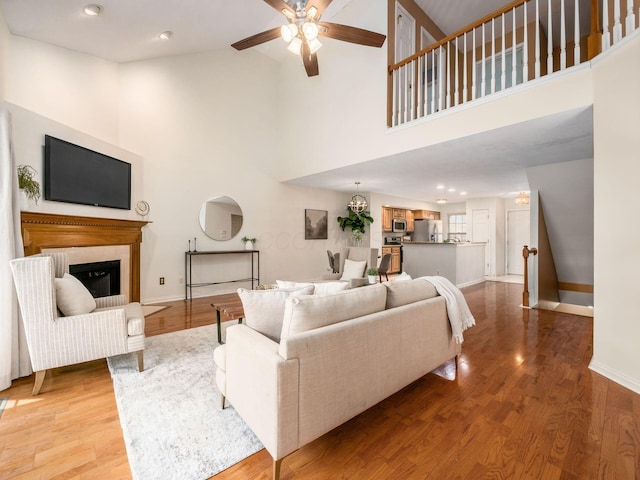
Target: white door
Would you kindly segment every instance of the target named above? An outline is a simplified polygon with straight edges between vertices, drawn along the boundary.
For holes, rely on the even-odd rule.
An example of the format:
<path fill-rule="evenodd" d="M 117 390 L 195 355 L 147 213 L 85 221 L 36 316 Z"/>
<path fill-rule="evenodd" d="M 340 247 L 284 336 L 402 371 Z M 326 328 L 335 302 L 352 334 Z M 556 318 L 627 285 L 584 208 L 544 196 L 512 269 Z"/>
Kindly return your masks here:
<path fill-rule="evenodd" d="M 472 210 L 472 242 L 486 242 L 485 247 L 485 275 L 491 275 L 491 251 L 489 241 L 490 236 L 489 233 L 489 210 L 487 209 Z"/>
<path fill-rule="evenodd" d="M 395 55 L 395 64 L 409 57 L 415 53 L 415 19 L 406 11 L 402 5 L 396 2 Z M 407 66 L 409 67 L 400 69 L 398 81 L 397 96 L 397 110 L 395 113 L 398 117 L 398 123 L 404 123 L 406 114 L 407 120 L 412 120 L 412 109 L 410 108 L 413 104 L 413 88 L 412 84 L 414 76 L 412 66 Z"/>
<path fill-rule="evenodd" d="M 529 245 L 530 241 L 530 212 L 527 210 L 512 210 L 507 213 L 507 274 L 524 275 L 524 261 L 522 255 L 522 250 L 524 245 Z"/>

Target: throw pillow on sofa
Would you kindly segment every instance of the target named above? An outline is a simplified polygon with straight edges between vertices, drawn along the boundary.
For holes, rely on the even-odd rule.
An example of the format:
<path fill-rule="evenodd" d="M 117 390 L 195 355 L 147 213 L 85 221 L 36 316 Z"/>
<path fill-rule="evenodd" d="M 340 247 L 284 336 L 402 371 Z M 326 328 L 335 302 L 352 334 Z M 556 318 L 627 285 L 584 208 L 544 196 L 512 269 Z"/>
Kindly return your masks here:
<path fill-rule="evenodd" d="M 305 295 L 311 295 L 314 291 L 313 284 L 304 288 L 296 289 L 252 290 L 241 288 L 237 290 L 243 305 L 245 324 L 249 327 L 259 332 L 277 342 L 279 342 L 282 328 L 286 299 L 290 296 Z"/>
<path fill-rule="evenodd" d="M 77 278 L 72 275 L 65 273 L 63 277 L 54 279 L 57 308 L 66 316 L 71 316 L 85 314 L 89 313 L 96 309 L 96 304 L 95 300 L 89 291 Z"/>
<path fill-rule="evenodd" d="M 349 288 L 349 282 L 343 281 L 338 281 L 316 282 L 312 283 L 276 280 L 276 283 L 280 289 L 286 288 L 289 289 L 297 289 L 312 285 L 314 286 L 314 295 L 333 293 L 339 291 L 345 290 Z"/>
<path fill-rule="evenodd" d="M 367 264 L 366 260 L 360 261 L 354 261 L 349 259 L 345 259 L 342 277 L 339 280 L 346 281 L 350 280 L 354 278 L 363 278 L 365 269 Z"/>
<path fill-rule="evenodd" d="M 328 295 L 290 298 L 286 302 L 281 338 L 283 340 L 288 336 L 340 322 L 354 318 L 364 316 L 384 310 L 386 302 L 386 287 L 381 284 L 347 290 Z"/>
<path fill-rule="evenodd" d="M 422 279 L 416 279 L 407 281 L 393 282 L 384 282 L 387 289 L 386 304 L 387 309 L 392 308 L 422 300 L 428 299 L 438 295 L 434 286 L 426 280 Z"/>

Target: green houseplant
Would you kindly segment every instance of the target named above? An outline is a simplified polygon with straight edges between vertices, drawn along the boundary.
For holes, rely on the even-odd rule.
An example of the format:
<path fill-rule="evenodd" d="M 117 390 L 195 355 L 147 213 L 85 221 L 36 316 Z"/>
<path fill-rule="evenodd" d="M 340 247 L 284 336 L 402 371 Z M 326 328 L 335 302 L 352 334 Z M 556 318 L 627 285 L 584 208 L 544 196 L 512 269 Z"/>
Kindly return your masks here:
<path fill-rule="evenodd" d="M 359 212 L 355 212 L 348 207 L 347 206 L 348 216 L 343 217 L 341 216 L 337 216 L 337 221 L 344 232 L 348 227 L 351 231 L 355 245 L 359 245 L 365 232 L 365 227 L 375 221 L 368 211 Z"/>
<path fill-rule="evenodd" d="M 37 173 L 35 169 L 29 165 L 19 165 L 17 168 L 19 189 L 23 191 L 28 199 L 35 201 L 36 205 L 41 195 L 39 182 L 34 179 Z"/>
<path fill-rule="evenodd" d="M 258 239 L 245 236 L 244 235 L 241 239 L 244 245 L 245 249 L 249 250 L 253 250 L 255 241 Z"/>
<path fill-rule="evenodd" d="M 376 278 L 378 275 L 378 269 L 376 268 L 368 268 L 366 272 L 370 284 L 372 284 L 376 283 Z"/>

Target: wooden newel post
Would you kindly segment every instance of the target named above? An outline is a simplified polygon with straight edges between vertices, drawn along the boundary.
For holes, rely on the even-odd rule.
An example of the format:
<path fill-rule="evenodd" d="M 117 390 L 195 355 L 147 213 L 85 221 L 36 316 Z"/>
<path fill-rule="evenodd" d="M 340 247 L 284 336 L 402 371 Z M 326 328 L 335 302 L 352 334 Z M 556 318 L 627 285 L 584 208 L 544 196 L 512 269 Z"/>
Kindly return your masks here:
<path fill-rule="evenodd" d="M 524 261 L 524 281 L 523 302 L 523 306 L 528 307 L 529 305 L 528 277 L 528 260 L 529 254 L 537 255 L 537 248 L 533 247 L 530 250 L 526 244 L 523 248 L 522 253 Z"/>

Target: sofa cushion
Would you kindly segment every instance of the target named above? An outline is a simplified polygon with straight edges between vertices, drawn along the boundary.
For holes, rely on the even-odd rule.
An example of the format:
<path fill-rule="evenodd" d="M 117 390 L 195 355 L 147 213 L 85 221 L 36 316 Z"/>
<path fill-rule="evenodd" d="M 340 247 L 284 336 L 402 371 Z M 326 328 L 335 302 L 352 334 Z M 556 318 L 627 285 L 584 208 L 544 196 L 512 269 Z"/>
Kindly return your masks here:
<path fill-rule="evenodd" d="M 96 303 L 94 298 L 85 286 L 75 277 L 65 272 L 63 277 L 54 279 L 56 295 L 56 301 L 58 309 L 66 316 L 80 315 L 89 313 L 96 309 Z"/>
<path fill-rule="evenodd" d="M 397 282 L 387 282 L 384 284 L 387 289 L 386 304 L 387 309 L 435 297 L 437 293 L 434 286 L 429 282 L 423 279 L 410 280 Z"/>
<path fill-rule="evenodd" d="M 386 303 L 386 286 L 379 284 L 329 294 L 309 296 L 299 296 L 287 299 L 281 335 L 281 340 L 291 335 L 318 328 L 384 310 Z"/>
<path fill-rule="evenodd" d="M 241 288 L 237 290 L 243 305 L 246 325 L 279 343 L 283 322 L 283 318 L 285 307 L 285 301 L 289 296 L 304 295 L 309 295 L 313 294 L 314 289 L 313 285 L 298 289 L 251 290 Z"/>
<path fill-rule="evenodd" d="M 279 289 L 296 289 L 303 288 L 307 286 L 313 285 L 313 283 L 309 282 L 283 281 L 285 280 L 276 280 L 276 283 Z"/>
<path fill-rule="evenodd" d="M 344 267 L 342 276 L 340 280 L 347 281 L 353 278 L 362 278 L 367 264 L 366 260 L 360 261 L 354 261 L 349 259 L 345 259 Z"/>

